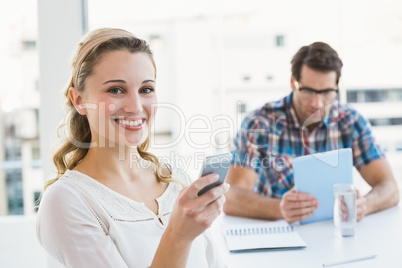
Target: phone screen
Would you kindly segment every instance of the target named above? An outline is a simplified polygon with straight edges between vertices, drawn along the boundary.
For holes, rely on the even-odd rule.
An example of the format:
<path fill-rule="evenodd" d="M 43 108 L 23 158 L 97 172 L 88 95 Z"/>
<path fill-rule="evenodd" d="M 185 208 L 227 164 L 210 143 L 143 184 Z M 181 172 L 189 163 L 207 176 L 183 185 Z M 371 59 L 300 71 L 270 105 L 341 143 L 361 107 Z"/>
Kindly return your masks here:
<path fill-rule="evenodd" d="M 198 192 L 198 196 L 202 195 L 203 194 L 209 190 L 223 183 L 231 163 L 232 157 L 233 156 L 229 153 L 225 153 L 223 154 L 215 155 L 206 157 L 200 174 L 200 177 L 213 173 L 215 173 L 219 175 L 219 180 L 205 187 Z"/>

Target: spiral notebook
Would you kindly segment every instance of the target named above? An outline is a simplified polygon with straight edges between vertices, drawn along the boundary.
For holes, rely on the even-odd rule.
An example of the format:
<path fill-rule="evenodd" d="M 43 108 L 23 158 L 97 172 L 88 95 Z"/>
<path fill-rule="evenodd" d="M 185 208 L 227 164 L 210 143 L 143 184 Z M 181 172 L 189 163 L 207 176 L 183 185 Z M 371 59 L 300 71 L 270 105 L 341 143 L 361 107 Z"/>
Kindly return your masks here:
<path fill-rule="evenodd" d="M 225 215 L 225 221 L 222 230 L 229 252 L 239 252 L 259 250 L 280 249 L 292 249 L 303 248 L 307 246 L 305 242 L 289 223 L 288 224 L 285 220 L 269 221 L 241 218 Z"/>

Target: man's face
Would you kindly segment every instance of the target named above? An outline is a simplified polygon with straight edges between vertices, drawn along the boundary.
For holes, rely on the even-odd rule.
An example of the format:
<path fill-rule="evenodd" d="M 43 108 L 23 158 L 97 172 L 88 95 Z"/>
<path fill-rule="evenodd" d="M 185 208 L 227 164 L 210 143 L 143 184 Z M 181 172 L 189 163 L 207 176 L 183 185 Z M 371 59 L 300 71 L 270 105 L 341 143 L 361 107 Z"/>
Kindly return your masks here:
<path fill-rule="evenodd" d="M 292 104 L 296 112 L 300 124 L 303 125 L 307 119 L 312 122 L 322 121 L 322 120 L 325 115 L 325 106 L 333 102 L 337 95 L 336 90 L 338 89 L 336 81 L 337 77 L 335 71 L 322 72 L 314 70 L 303 64 L 301 71 L 301 76 L 300 81 L 296 81 L 295 78 L 291 77 L 291 85 L 293 92 L 293 97 Z M 322 94 L 313 93 L 315 90 L 324 93 Z"/>

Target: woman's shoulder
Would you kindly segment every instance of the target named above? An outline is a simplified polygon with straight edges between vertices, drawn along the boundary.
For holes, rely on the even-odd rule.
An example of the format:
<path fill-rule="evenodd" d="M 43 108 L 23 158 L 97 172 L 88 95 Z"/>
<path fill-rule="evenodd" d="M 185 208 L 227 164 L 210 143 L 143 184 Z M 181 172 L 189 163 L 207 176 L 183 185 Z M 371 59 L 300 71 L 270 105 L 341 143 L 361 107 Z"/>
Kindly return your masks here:
<path fill-rule="evenodd" d="M 64 174 L 50 185 L 47 188 L 44 193 L 45 194 L 51 193 L 55 193 L 69 191 L 71 190 L 71 186 L 66 179 L 68 176 L 69 170 L 67 170 Z"/>
<path fill-rule="evenodd" d="M 79 190 L 79 186 L 75 183 L 74 176 L 70 176 L 67 172 L 63 175 L 46 189 L 40 198 L 38 214 L 38 224 L 46 224 L 46 222 L 51 222 L 70 221 L 77 212 L 87 211 L 87 206 L 83 196 L 86 196 Z M 53 218 L 57 214 L 57 219 Z"/>
<path fill-rule="evenodd" d="M 71 192 L 75 192 L 79 190 L 80 189 L 79 184 L 86 176 L 83 174 L 77 171 L 71 170 L 67 170 L 61 177 L 48 187 L 45 193 L 50 193 Z"/>
<path fill-rule="evenodd" d="M 45 190 L 41 198 L 39 205 L 39 209 L 44 208 L 55 210 L 62 208 L 64 209 L 73 205 L 87 209 L 86 208 L 91 204 L 91 208 L 95 204 L 99 203 L 96 194 L 102 192 L 101 189 L 100 183 L 88 176 L 78 171 L 72 170 L 67 170 L 62 176 Z"/>
<path fill-rule="evenodd" d="M 61 177 L 47 188 L 43 194 L 40 203 L 51 203 L 55 204 L 64 202 L 72 199 L 79 196 L 79 189 L 78 185 L 76 181 L 77 177 L 77 174 L 75 174 L 68 169 Z"/>

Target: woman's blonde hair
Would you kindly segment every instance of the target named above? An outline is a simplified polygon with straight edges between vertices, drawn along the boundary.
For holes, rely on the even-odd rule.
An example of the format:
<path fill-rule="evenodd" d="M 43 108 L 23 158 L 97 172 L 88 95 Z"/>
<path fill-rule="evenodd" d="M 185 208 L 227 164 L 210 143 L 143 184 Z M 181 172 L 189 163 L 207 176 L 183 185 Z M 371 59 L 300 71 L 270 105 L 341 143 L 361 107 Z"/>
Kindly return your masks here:
<path fill-rule="evenodd" d="M 82 92 L 85 90 L 85 83 L 88 77 L 92 75 L 94 68 L 103 54 L 114 51 L 126 50 L 133 53 L 140 52 L 148 54 L 156 71 L 156 67 L 153 56 L 148 44 L 143 40 L 136 37 L 131 33 L 122 29 L 102 28 L 91 32 L 80 42 L 72 63 L 72 72 L 71 79 L 64 93 L 67 100 L 67 107 L 71 112 L 65 123 L 60 125 L 58 131 L 59 135 L 62 129 L 66 129 L 67 136 L 63 141 L 62 145 L 58 148 L 53 157 L 54 163 L 57 169 L 57 178 L 48 181 L 45 185 L 45 189 L 56 181 L 69 169 L 73 169 L 86 155 L 90 147 L 85 145 L 91 143 L 91 130 L 86 115 L 81 115 L 76 111 L 72 102 L 69 97 L 69 90 L 72 86 Z M 142 159 L 152 162 L 155 166 L 155 174 L 158 181 L 163 182 L 179 182 L 171 178 L 171 172 L 166 172 L 167 168 L 159 162 L 157 157 L 147 151 L 149 147 L 149 136 L 144 143 L 137 147 L 137 151 Z"/>

